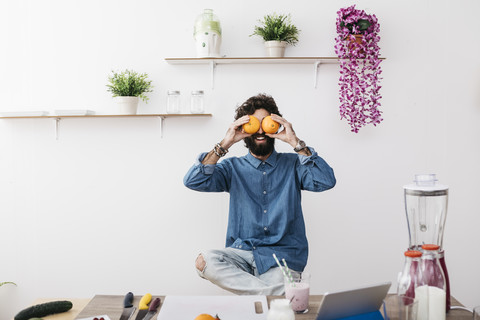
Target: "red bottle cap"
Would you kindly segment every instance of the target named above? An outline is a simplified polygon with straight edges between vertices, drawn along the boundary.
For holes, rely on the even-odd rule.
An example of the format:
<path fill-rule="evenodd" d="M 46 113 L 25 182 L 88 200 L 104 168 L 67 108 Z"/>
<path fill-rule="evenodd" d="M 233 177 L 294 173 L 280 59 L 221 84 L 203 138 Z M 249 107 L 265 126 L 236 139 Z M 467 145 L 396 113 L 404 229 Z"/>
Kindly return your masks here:
<path fill-rule="evenodd" d="M 406 257 L 417 258 L 422 256 L 422 252 L 415 250 L 406 250 L 404 254 Z"/>
<path fill-rule="evenodd" d="M 423 246 L 422 244 L 422 249 L 427 250 L 439 250 L 440 246 L 439 245 L 431 244 L 424 244 Z"/>

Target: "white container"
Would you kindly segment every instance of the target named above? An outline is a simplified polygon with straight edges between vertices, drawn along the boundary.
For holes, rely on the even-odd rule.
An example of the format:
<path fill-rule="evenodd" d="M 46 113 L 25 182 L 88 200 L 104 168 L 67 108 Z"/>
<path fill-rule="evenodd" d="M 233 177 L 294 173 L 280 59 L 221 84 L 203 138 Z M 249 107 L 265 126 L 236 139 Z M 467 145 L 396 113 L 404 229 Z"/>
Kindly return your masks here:
<path fill-rule="evenodd" d="M 284 57 L 285 49 L 287 45 L 287 42 L 283 41 L 267 41 L 264 43 L 266 51 L 266 56 L 269 57 Z"/>
<path fill-rule="evenodd" d="M 276 299 L 271 301 L 269 311 L 267 315 L 267 320 L 295 320 L 295 315 L 290 305 L 290 304 L 289 300 L 285 299 Z"/>
<path fill-rule="evenodd" d="M 166 112 L 170 114 L 176 114 L 180 113 L 180 101 L 181 95 L 180 91 L 176 90 L 170 90 L 168 91 L 167 92 L 167 103 Z"/>
<path fill-rule="evenodd" d="M 137 112 L 138 105 L 139 101 L 139 98 L 134 96 L 119 96 L 114 98 L 117 104 L 119 114 L 136 114 Z"/>
<path fill-rule="evenodd" d="M 221 34 L 221 29 L 220 22 L 217 17 L 213 13 L 213 9 L 204 9 L 204 12 L 198 16 L 195 22 L 194 29 L 194 37 L 196 44 L 197 57 L 201 58 L 210 57 L 220 57 L 220 48 L 222 39 Z"/>
<path fill-rule="evenodd" d="M 192 114 L 195 114 L 204 113 L 204 91 L 199 90 L 197 91 L 193 91 L 191 92 L 190 105 L 190 110 Z"/>

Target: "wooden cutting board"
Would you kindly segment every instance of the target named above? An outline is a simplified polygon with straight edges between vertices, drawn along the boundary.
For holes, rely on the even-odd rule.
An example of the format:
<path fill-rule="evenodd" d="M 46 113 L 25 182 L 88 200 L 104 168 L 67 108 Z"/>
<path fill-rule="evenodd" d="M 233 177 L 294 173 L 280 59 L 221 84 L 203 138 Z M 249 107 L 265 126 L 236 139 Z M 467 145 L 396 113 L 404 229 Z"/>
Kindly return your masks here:
<path fill-rule="evenodd" d="M 118 320 L 121 315 L 123 310 L 123 306 L 124 296 L 120 295 L 95 295 L 85 307 L 74 319 L 82 319 L 102 315 L 108 315 L 111 320 Z M 131 320 L 134 320 L 138 312 L 138 305 L 140 300 L 142 296 L 134 296 L 133 306 L 137 309 L 133 315 L 132 314 Z M 164 296 L 152 296 L 152 300 L 158 297 L 161 298 L 161 305 L 163 304 Z M 157 313 L 152 319 L 156 319 Z"/>
<path fill-rule="evenodd" d="M 268 306 L 266 296 L 257 296 L 166 296 L 162 304 L 157 320 L 193 320 L 200 314 L 205 313 L 214 316 L 218 314 L 219 318 L 223 320 L 266 320 L 268 311 Z"/>

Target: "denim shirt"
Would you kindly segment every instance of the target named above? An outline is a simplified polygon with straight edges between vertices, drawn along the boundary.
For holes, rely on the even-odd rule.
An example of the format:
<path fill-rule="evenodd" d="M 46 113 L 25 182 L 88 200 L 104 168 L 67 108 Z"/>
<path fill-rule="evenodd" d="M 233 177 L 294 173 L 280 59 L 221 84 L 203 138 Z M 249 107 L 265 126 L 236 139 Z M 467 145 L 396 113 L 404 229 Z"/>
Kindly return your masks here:
<path fill-rule="evenodd" d="M 274 252 L 280 260 L 284 258 L 291 269 L 299 271 L 303 271 L 306 265 L 308 256 L 308 246 L 301 204 L 301 190 L 320 192 L 334 187 L 336 180 L 332 169 L 310 146 L 311 156 L 305 156 L 292 153 L 278 153 L 274 151 L 264 162 L 254 157 L 249 153 L 242 157 L 235 157 L 227 158 L 214 165 L 205 165 L 201 163 L 207 153 L 202 153 L 184 177 L 185 186 L 196 191 L 211 192 L 230 192 L 230 198 L 228 224 L 226 238 L 226 246 L 246 250 L 252 250 L 259 274 L 262 274 L 277 265 L 272 255 Z"/>

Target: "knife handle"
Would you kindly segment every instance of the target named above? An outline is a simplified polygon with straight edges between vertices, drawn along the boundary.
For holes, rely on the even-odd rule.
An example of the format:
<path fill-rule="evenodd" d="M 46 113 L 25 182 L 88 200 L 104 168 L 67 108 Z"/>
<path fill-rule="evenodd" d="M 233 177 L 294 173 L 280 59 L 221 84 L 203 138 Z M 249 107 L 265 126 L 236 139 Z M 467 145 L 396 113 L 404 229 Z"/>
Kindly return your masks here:
<path fill-rule="evenodd" d="M 159 306 L 160 306 L 160 302 L 161 302 L 160 298 L 155 298 L 153 302 L 151 303 L 149 309 L 147 310 L 151 311 L 156 312 Z"/>
<path fill-rule="evenodd" d="M 146 293 L 141 299 L 139 303 L 139 309 L 142 310 L 146 310 L 150 307 L 147 305 L 151 302 L 152 296 L 150 293 Z"/>
<path fill-rule="evenodd" d="M 129 308 L 133 306 L 133 302 L 134 296 L 132 292 L 128 292 L 125 296 L 124 301 L 124 308 Z"/>

